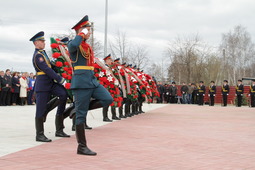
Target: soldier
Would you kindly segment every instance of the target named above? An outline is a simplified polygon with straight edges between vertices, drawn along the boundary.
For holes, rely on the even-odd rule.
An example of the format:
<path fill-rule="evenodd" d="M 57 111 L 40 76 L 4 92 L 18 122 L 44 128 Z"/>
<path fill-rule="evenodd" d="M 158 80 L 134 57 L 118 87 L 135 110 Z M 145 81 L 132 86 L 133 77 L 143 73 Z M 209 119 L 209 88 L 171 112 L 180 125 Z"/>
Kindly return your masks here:
<path fill-rule="evenodd" d="M 35 85 L 36 99 L 36 116 L 35 120 L 36 132 L 36 141 L 45 142 L 51 142 L 51 140 L 47 138 L 44 134 L 44 116 L 49 99 L 51 94 L 55 95 L 59 97 L 60 103 L 57 110 L 55 122 L 56 126 L 56 131 L 55 136 L 60 137 L 71 137 L 63 131 L 64 127 L 63 122 L 63 114 L 67 100 L 67 96 L 66 91 L 62 84 L 63 84 L 65 79 L 60 76 L 51 68 L 52 66 L 48 57 L 45 51 L 44 52 L 45 45 L 44 32 L 42 31 L 35 35 L 29 40 L 33 42 L 35 50 L 32 61 L 36 72 L 37 72 L 37 77 Z"/>
<path fill-rule="evenodd" d="M 242 103 L 242 99 L 244 88 L 242 82 L 242 80 L 238 80 L 238 85 L 237 83 L 236 89 L 237 103 L 237 107 L 241 107 Z"/>
<path fill-rule="evenodd" d="M 250 87 L 250 97 L 251 107 L 255 107 L 255 80 L 252 80 L 252 85 Z"/>
<path fill-rule="evenodd" d="M 214 106 L 214 100 L 216 93 L 216 89 L 215 82 L 213 81 L 211 81 L 209 88 L 209 92 L 208 96 L 210 97 L 210 101 L 209 106 Z"/>
<path fill-rule="evenodd" d="M 228 81 L 226 80 L 223 81 L 222 92 L 223 106 L 226 107 L 227 105 L 227 101 L 229 93 L 229 88 Z"/>
<path fill-rule="evenodd" d="M 204 98 L 206 89 L 204 85 L 204 82 L 202 81 L 200 81 L 198 88 L 198 94 L 199 100 L 198 105 L 202 106 L 204 103 Z"/>
<path fill-rule="evenodd" d="M 113 121 L 109 119 L 108 116 L 109 105 L 104 107 L 103 108 L 103 121 L 107 122 L 111 122 Z M 110 68 L 113 62 L 113 61 L 110 54 L 103 59 L 105 62 L 106 66 Z M 119 120 L 121 119 L 116 116 L 116 110 L 114 106 L 111 106 L 112 118 L 114 120 Z"/>
<path fill-rule="evenodd" d="M 162 82 L 159 81 L 157 84 L 157 88 L 160 95 L 157 99 L 157 103 L 163 103 L 163 96 L 165 92 L 165 89 L 163 85 L 162 86 Z"/>
<path fill-rule="evenodd" d="M 76 35 L 74 39 L 68 43 L 68 47 L 74 70 L 74 73 L 72 79 L 71 88 L 73 92 L 74 96 L 75 103 L 76 117 L 76 129 L 75 127 L 77 141 L 78 143 L 77 154 L 88 155 L 96 155 L 97 153 L 90 150 L 87 145 L 85 134 L 84 125 L 89 106 L 93 109 L 103 107 L 110 105 L 113 101 L 113 99 L 107 90 L 99 83 L 94 75 L 94 54 L 90 45 L 85 41 L 89 39 L 91 32 L 91 25 L 89 21 L 87 14 L 72 28 L 76 31 Z M 90 104 L 91 97 L 95 99 L 93 103 Z"/>

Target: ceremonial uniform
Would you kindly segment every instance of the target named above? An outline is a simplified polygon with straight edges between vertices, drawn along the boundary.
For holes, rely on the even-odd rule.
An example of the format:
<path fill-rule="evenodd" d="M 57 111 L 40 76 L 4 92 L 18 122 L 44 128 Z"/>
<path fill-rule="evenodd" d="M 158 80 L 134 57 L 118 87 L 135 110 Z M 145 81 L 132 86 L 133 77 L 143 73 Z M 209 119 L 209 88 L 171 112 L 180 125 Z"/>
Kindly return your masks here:
<path fill-rule="evenodd" d="M 223 102 L 223 106 L 227 106 L 227 102 L 229 91 L 229 85 L 228 84 L 224 84 L 222 87 L 222 94 Z M 228 83 L 228 81 L 226 80 L 223 81 L 226 83 Z"/>
<path fill-rule="evenodd" d="M 253 84 L 250 86 L 250 97 L 251 107 L 255 107 L 255 83 L 254 82 L 255 82 L 253 79 Z"/>
<path fill-rule="evenodd" d="M 204 85 L 203 86 L 203 81 L 201 81 L 199 86 L 198 87 L 198 94 L 199 100 L 198 105 L 203 105 L 204 103 L 204 97 L 206 89 Z"/>
<path fill-rule="evenodd" d="M 214 106 L 214 100 L 216 93 L 216 86 L 214 84 L 213 80 L 211 83 L 213 83 L 213 84 L 209 86 L 209 93 L 210 101 L 209 105 L 212 106 Z"/>
<path fill-rule="evenodd" d="M 92 151 L 88 148 L 85 136 L 84 125 L 87 114 L 89 108 L 91 97 L 97 100 L 90 106 L 97 108 L 106 106 L 110 105 L 113 101 L 112 97 L 106 89 L 99 83 L 94 75 L 94 55 L 92 49 L 90 45 L 86 43 L 85 37 L 89 35 L 87 27 L 90 27 L 90 24 L 88 20 L 88 16 L 87 15 L 71 29 L 75 29 L 78 34 L 77 34 L 73 40 L 69 42 L 68 47 L 71 59 L 73 64 L 74 72 L 72 79 L 71 88 L 73 92 L 74 96 L 75 103 L 76 117 L 76 134 L 78 145 L 77 154 L 90 155 L 96 155 L 96 153 Z M 82 30 L 86 33 L 77 32 Z"/>
<path fill-rule="evenodd" d="M 236 88 L 237 104 L 237 107 L 241 107 L 242 103 L 242 99 L 244 88 L 243 84 L 241 84 L 242 81 L 240 80 L 237 81 L 240 82 L 240 84 L 237 85 Z"/>
<path fill-rule="evenodd" d="M 33 57 L 32 62 L 36 72 L 37 76 L 34 89 L 36 93 L 36 116 L 35 120 L 36 126 L 36 141 L 48 142 L 52 141 L 44 135 L 44 129 L 43 125 L 44 119 L 44 115 L 46 110 L 47 104 L 52 94 L 58 96 L 60 101 L 57 111 L 56 116 L 56 131 L 55 135 L 61 137 L 71 137 L 63 132 L 64 127 L 63 122 L 63 112 L 65 108 L 67 98 L 67 94 L 62 84 L 64 83 L 64 79 L 56 73 L 53 69 L 49 59 L 46 53 L 43 49 L 37 49 L 36 47 Z M 29 40 L 34 42 L 37 41 L 44 41 L 44 32 L 39 32 Z"/>

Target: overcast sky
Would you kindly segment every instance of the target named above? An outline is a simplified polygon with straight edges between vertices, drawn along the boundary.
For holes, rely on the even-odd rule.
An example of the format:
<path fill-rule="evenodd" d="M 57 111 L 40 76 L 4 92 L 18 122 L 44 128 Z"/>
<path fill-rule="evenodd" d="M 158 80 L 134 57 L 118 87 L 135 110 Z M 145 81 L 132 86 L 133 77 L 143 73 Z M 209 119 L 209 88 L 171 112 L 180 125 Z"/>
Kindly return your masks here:
<path fill-rule="evenodd" d="M 166 47 L 167 43 L 178 36 L 187 35 L 199 33 L 200 37 L 209 44 L 216 46 L 220 43 L 222 33 L 226 33 L 235 26 L 240 24 L 245 27 L 251 35 L 253 40 L 255 36 L 255 23 L 254 25 L 255 4 L 255 0 L 159 0 L 108 0 L 109 5 L 108 18 L 108 35 L 114 35 L 118 29 L 126 33 L 130 40 L 148 47 L 149 55 L 152 61 L 161 61 L 162 55 Z M 69 33 L 71 27 L 75 24 L 85 15 L 89 15 L 89 19 L 95 23 L 95 37 L 103 42 L 104 38 L 105 0 L 75 0 L 71 1 L 57 0 L 45 0 L 41 1 L 35 0 L 0 0 L 0 70 L 4 70 L 8 68 L 19 71 L 34 71 L 31 60 L 34 50 L 34 46 L 29 40 L 34 34 L 40 31 L 45 31 L 47 41 L 46 50 L 50 50 L 49 37 L 53 34 Z"/>

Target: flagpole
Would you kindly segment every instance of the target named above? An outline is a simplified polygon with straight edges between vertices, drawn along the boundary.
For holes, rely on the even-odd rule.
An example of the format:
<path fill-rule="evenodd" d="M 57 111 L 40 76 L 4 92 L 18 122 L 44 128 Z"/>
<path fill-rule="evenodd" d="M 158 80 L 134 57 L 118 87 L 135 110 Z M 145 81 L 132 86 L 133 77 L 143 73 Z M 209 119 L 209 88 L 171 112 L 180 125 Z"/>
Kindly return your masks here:
<path fill-rule="evenodd" d="M 105 32 L 104 47 L 104 57 L 107 56 L 107 32 L 108 18 L 108 0 L 106 0 L 105 5 Z"/>

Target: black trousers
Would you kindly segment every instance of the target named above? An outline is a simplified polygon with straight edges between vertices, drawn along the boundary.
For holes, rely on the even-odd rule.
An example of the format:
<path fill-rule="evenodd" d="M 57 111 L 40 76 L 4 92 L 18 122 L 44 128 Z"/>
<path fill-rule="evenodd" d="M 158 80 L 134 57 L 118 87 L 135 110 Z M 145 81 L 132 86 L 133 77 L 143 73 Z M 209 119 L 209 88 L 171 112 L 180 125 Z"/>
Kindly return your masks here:
<path fill-rule="evenodd" d="M 240 107 L 241 107 L 242 103 L 242 95 L 237 95 L 237 106 Z"/>
<path fill-rule="evenodd" d="M 203 94 L 199 94 L 199 100 L 198 105 L 203 105 L 204 103 L 204 95 Z"/>
<path fill-rule="evenodd" d="M 210 94 L 210 106 L 214 106 L 214 98 L 215 98 L 214 94 Z"/>
<path fill-rule="evenodd" d="M 9 88 L 8 90 L 6 90 L 2 91 L 1 96 L 1 105 L 6 106 L 7 105 L 11 105 L 11 92 Z"/>
<path fill-rule="evenodd" d="M 12 103 L 18 104 L 19 93 L 13 93 L 12 96 Z"/>
<path fill-rule="evenodd" d="M 255 107 L 255 93 L 251 93 L 250 96 L 251 107 Z"/>
<path fill-rule="evenodd" d="M 227 106 L 227 101 L 228 95 L 227 94 L 223 94 L 222 98 L 223 96 L 223 106 Z"/>

